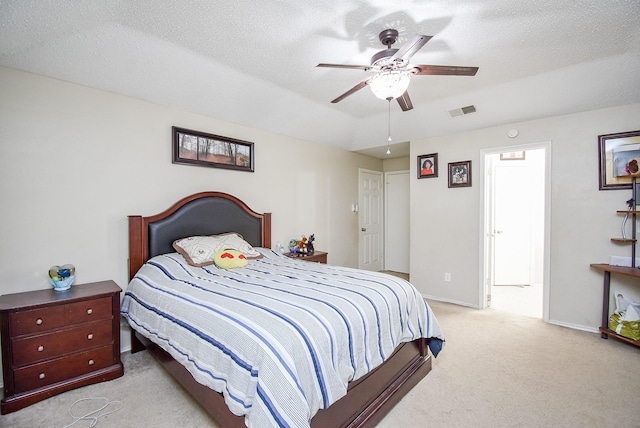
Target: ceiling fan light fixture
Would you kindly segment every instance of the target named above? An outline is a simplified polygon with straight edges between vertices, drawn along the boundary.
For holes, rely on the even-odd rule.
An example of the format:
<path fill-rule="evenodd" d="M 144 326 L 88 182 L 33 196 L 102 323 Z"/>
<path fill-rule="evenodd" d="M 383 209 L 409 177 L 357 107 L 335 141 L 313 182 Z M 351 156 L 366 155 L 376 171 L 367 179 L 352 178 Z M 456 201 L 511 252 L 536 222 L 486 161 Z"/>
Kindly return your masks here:
<path fill-rule="evenodd" d="M 411 73 L 405 70 L 392 70 L 390 71 L 384 71 L 372 77 L 368 83 L 372 91 L 376 97 L 385 100 L 394 99 L 403 95 L 406 91 L 409 85 Z"/>

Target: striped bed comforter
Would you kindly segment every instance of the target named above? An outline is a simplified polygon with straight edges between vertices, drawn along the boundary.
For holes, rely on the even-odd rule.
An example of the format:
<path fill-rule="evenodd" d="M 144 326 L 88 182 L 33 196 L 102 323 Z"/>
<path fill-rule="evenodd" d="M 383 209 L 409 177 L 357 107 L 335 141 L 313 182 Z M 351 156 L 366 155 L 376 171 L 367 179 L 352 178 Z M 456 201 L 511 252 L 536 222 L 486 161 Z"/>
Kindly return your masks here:
<path fill-rule="evenodd" d="M 359 378 L 385 361 L 399 344 L 419 338 L 431 338 L 432 353 L 437 354 L 443 339 L 439 325 L 423 298 L 411 284 L 399 278 L 380 273 L 294 260 L 278 254 L 270 249 L 257 248 L 265 256 L 240 269 L 224 270 L 213 265 L 200 268 L 189 266 L 181 255 L 174 253 L 154 257 L 143 266 L 129 284 L 122 302 L 121 312 L 133 328 L 160 346 L 186 367 L 198 382 L 223 394 L 228 407 L 235 415 L 245 415 L 247 426 L 260 428 L 274 426 L 307 427 L 318 409 L 325 408 L 346 394 L 348 382 Z"/>

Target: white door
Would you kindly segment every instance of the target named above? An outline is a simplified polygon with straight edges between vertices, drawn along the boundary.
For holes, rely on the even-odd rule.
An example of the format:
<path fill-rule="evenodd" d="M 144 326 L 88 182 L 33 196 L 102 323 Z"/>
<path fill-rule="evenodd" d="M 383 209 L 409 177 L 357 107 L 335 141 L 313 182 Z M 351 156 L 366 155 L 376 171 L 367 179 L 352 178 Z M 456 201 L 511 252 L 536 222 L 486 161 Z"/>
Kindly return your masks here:
<path fill-rule="evenodd" d="M 382 270 L 382 255 L 383 221 L 382 217 L 383 209 L 383 176 L 382 172 L 359 169 L 359 224 L 360 228 L 359 245 L 359 268 L 367 270 L 378 271 Z"/>
<path fill-rule="evenodd" d="M 385 194 L 385 204 L 386 208 L 385 225 L 385 258 L 384 269 L 397 272 L 405 273 L 409 273 L 409 241 L 410 237 L 409 224 L 409 193 L 410 180 L 408 171 L 399 171 L 386 173 Z"/>
<path fill-rule="evenodd" d="M 532 199 L 530 194 L 527 190 L 531 179 L 530 167 L 515 162 L 519 164 L 505 162 L 494 167 L 494 222 L 493 226 L 494 244 L 494 285 L 531 285 L 531 203 Z"/>

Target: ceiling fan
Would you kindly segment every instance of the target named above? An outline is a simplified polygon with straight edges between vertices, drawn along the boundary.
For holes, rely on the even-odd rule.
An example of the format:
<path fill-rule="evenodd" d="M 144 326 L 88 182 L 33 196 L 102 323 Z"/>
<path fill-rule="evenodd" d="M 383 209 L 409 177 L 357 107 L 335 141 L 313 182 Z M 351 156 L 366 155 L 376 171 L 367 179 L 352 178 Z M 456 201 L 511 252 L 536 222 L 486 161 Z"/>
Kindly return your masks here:
<path fill-rule="evenodd" d="M 370 86 L 374 94 L 379 98 L 387 100 L 396 99 L 404 112 L 413 108 L 407 89 L 412 75 L 441 75 L 474 76 L 479 67 L 427 65 L 414 65 L 409 62 L 412 56 L 426 44 L 433 36 L 417 35 L 408 43 L 398 49 L 390 48 L 397 40 L 399 33 L 394 29 L 385 29 L 379 35 L 379 40 L 388 47 L 372 56 L 370 65 L 327 64 L 323 63 L 316 65 L 321 67 L 362 70 L 373 73 L 373 76 L 362 81 L 349 90 L 330 102 L 336 103 L 365 87 Z"/>

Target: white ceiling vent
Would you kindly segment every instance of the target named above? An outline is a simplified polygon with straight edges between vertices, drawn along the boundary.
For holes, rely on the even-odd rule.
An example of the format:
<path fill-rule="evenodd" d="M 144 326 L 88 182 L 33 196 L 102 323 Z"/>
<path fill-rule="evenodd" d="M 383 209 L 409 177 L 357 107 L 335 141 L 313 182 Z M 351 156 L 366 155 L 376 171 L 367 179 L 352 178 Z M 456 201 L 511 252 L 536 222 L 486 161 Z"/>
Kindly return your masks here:
<path fill-rule="evenodd" d="M 463 115 L 470 114 L 476 112 L 476 110 L 475 106 L 471 105 L 469 106 L 468 106 L 451 110 L 448 111 L 449 116 L 452 118 L 457 117 Z"/>

